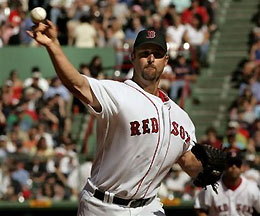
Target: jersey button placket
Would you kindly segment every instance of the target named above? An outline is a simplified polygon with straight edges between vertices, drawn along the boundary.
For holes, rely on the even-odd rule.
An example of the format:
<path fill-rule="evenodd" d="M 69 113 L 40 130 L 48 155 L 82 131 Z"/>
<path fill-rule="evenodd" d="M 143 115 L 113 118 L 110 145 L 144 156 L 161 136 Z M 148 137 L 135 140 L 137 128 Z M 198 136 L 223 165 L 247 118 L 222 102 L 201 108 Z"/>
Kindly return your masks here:
<path fill-rule="evenodd" d="M 166 101 L 162 106 L 161 110 L 162 112 L 161 114 L 162 118 L 162 122 L 161 133 L 162 135 L 160 143 L 161 143 L 160 148 L 158 152 L 158 160 L 156 164 L 156 167 L 160 168 L 161 167 L 165 157 L 166 151 L 170 141 L 170 107 L 168 103 Z"/>

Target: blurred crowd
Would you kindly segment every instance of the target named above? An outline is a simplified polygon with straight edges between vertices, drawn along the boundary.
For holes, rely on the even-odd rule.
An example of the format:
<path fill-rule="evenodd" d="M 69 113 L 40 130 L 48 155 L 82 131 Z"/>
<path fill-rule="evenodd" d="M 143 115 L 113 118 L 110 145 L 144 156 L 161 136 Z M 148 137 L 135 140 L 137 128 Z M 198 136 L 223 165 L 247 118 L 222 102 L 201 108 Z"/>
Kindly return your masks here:
<path fill-rule="evenodd" d="M 207 129 L 204 136 L 198 137 L 199 143 L 206 144 L 225 151 L 234 151 L 241 154 L 243 160 L 241 168 L 243 176 L 250 180 L 255 181 L 260 188 L 260 4 L 258 10 L 252 17 L 253 28 L 252 28 L 248 38 L 248 56 L 239 63 L 236 69 L 232 74 L 232 87 L 238 90 L 238 96 L 231 104 L 228 111 L 228 118 L 226 130 L 224 135 L 220 136 L 217 132 L 216 128 L 210 127 Z M 198 193 L 201 189 L 193 187 L 191 178 L 178 166 L 174 165 L 171 171 L 165 180 L 160 192 L 160 195 L 164 198 L 180 198 L 186 200 L 192 200 Z"/>
<path fill-rule="evenodd" d="M 57 26 L 61 45 L 88 48 L 112 47 L 115 51 L 115 72 L 119 73 L 122 79 L 130 78 L 132 73 L 129 54 L 137 33 L 144 28 L 148 28 L 162 31 L 167 38 L 170 60 L 164 71 L 160 85 L 169 95 L 172 99 L 179 103 L 189 94 L 191 85 L 196 84 L 196 80 L 200 73 L 201 68 L 209 66 L 207 59 L 211 39 L 214 33 L 218 28 L 215 15 L 218 8 L 218 0 L 64 0 L 0 0 L 0 47 L 9 46 L 38 46 L 26 33 L 33 25 L 29 15 L 31 9 L 40 6 L 46 9 L 48 18 Z M 78 100 L 71 95 L 56 76 L 46 79 L 37 65 L 31 69 L 31 76 L 24 80 L 19 79 L 19 70 L 15 69 L 11 71 L 7 80 L 2 84 L 0 102 L 0 157 L 1 162 L 0 171 L 0 200 L 15 201 L 21 202 L 30 199 L 75 200 L 90 173 L 91 161 L 79 161 L 78 154 L 82 152 L 72 134 L 72 126 L 73 117 L 79 113 L 87 113 L 85 106 Z M 200 141 L 220 148 L 232 146 L 250 153 L 247 158 L 249 175 L 254 167 L 260 150 L 260 110 L 259 103 L 260 99 L 259 68 L 259 42 L 260 15 L 254 15 L 255 26 L 253 30 L 249 58 L 238 69 L 235 82 L 239 89 L 240 96 L 230 109 L 230 122 L 226 137 L 220 138 L 214 128 L 209 128 L 205 136 Z M 192 199 L 197 189 L 192 186 L 190 177 L 185 174 L 178 166 L 174 166 L 166 178 L 160 192 L 160 197 L 172 199 L 176 197 L 188 200 Z M 79 67 L 79 73 L 99 79 L 104 79 L 104 68 L 100 57 L 95 55 L 90 62 L 83 62 Z M 258 171 L 258 183 L 260 183 Z"/>
<path fill-rule="evenodd" d="M 60 80 L 55 76 L 48 81 L 43 77 L 39 67 L 34 66 L 31 71 L 31 76 L 24 80 L 20 80 L 16 70 L 12 70 L 9 77 L 5 82 L 1 89 L 0 108 L 0 160 L 1 164 L 0 175 L 0 180 L 1 184 L 0 195 L 0 200 L 23 201 L 27 199 L 38 199 L 51 198 L 55 200 L 71 199 L 74 195 L 76 197 L 78 191 L 73 190 L 74 187 L 69 184 L 72 172 L 79 166 L 79 160 L 77 154 L 76 143 L 71 136 L 71 121 L 72 105 L 70 105 L 72 98 L 68 90 L 62 85 Z M 75 178 L 71 183 L 74 184 Z M 79 189 L 76 186 L 75 190 Z"/>
<path fill-rule="evenodd" d="M 218 4 L 218 0 L 187 0 L 183 1 L 173 0 L 70 0 L 45 0 L 41 1 L 37 0 L 2 0 L 0 3 L 0 47 L 16 45 L 31 46 L 39 46 L 26 34 L 26 30 L 30 29 L 33 24 L 30 18 L 30 10 L 38 6 L 45 8 L 47 12 L 47 18 L 51 20 L 57 27 L 59 31 L 59 40 L 62 45 L 86 48 L 103 47 L 110 47 L 114 48 L 116 55 L 115 61 L 116 63 L 115 69 L 120 75 L 128 77 L 131 66 L 129 55 L 134 40 L 140 30 L 147 28 L 158 30 L 164 33 L 167 39 L 170 58 L 169 64 L 165 71 L 161 87 L 168 92 L 171 98 L 178 101 L 182 94 L 188 94 L 190 89 L 189 86 L 196 82 L 197 77 L 202 67 L 208 67 L 207 54 L 210 47 L 210 40 L 212 36 L 217 29 L 215 15 Z M 182 90 L 186 88 L 186 92 Z"/>

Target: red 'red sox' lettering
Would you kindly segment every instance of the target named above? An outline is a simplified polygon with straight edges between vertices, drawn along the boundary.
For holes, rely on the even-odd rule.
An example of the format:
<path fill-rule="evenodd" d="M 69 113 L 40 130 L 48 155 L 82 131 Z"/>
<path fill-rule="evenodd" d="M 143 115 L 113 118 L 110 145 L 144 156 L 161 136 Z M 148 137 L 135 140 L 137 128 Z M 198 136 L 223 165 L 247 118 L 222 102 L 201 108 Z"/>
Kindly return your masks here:
<path fill-rule="evenodd" d="M 171 134 L 176 135 L 174 136 L 178 136 L 180 133 L 180 137 L 184 140 L 185 140 L 186 143 L 189 143 L 190 141 L 190 137 L 188 133 L 184 128 L 183 126 L 180 126 L 180 128 L 178 123 L 174 121 L 173 123 L 172 121 L 173 130 L 172 128 Z"/>
<path fill-rule="evenodd" d="M 130 124 L 131 136 L 135 136 L 143 134 L 158 133 L 159 129 L 159 127 L 158 120 L 155 118 L 151 118 L 149 119 L 145 119 L 141 121 L 141 123 L 137 121 L 130 122 Z M 182 125 L 180 127 L 178 123 L 174 121 L 173 123 L 172 121 L 172 127 L 171 134 L 175 135 L 176 136 L 180 135 L 181 139 L 185 140 L 186 144 L 190 142 L 190 137 L 188 133 Z"/>
<path fill-rule="evenodd" d="M 173 129 L 172 129 L 171 133 L 176 136 L 179 134 L 178 127 L 179 126 L 177 122 L 176 124 L 175 120 L 174 122 L 172 122 Z"/>
<path fill-rule="evenodd" d="M 159 130 L 158 122 L 156 118 L 151 118 L 152 128 L 152 133 L 157 133 Z"/>
<path fill-rule="evenodd" d="M 144 134 L 150 134 L 151 132 L 154 133 L 158 133 L 159 129 L 159 127 L 158 122 L 156 118 L 149 118 L 151 119 L 146 119 L 142 120 L 142 124 L 138 123 L 140 122 L 136 121 L 130 122 L 131 137 L 132 136 L 134 136 Z M 150 125 L 151 123 L 151 127 Z M 142 127 L 140 126 L 142 125 Z"/>
<path fill-rule="evenodd" d="M 149 123 L 149 119 L 146 119 L 142 121 L 143 125 L 143 134 L 150 133 Z"/>
<path fill-rule="evenodd" d="M 134 136 L 142 134 L 141 133 L 139 129 L 140 125 L 141 124 L 137 121 L 132 121 L 134 122 L 130 122 L 131 128 L 131 136 Z"/>

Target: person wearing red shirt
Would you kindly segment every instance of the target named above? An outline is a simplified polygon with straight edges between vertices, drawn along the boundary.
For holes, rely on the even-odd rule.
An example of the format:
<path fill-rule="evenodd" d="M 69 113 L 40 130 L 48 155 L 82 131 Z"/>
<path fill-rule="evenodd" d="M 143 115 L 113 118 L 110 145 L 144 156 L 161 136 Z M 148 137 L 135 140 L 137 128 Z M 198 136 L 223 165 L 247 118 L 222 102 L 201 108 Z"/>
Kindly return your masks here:
<path fill-rule="evenodd" d="M 181 17 L 182 23 L 187 24 L 187 23 L 191 24 L 194 14 L 199 14 L 202 18 L 203 24 L 208 24 L 209 20 L 209 16 L 207 11 L 205 7 L 200 5 L 200 4 L 199 0 L 192 0 L 191 3 L 191 7 L 188 8 L 181 13 Z"/>

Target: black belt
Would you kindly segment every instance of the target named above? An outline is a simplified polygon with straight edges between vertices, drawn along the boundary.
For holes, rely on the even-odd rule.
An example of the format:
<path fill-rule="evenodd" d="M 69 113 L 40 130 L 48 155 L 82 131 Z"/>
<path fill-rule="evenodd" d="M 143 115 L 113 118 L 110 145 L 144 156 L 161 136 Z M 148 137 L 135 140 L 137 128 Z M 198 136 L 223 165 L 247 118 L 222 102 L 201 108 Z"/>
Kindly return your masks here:
<path fill-rule="evenodd" d="M 113 199 L 112 203 L 124 206 L 127 206 L 133 208 L 140 207 L 145 205 L 154 198 L 154 197 L 143 199 L 124 199 L 114 196 Z M 102 201 L 104 201 L 105 195 L 105 193 L 97 189 L 96 189 L 93 196 L 98 199 Z"/>

